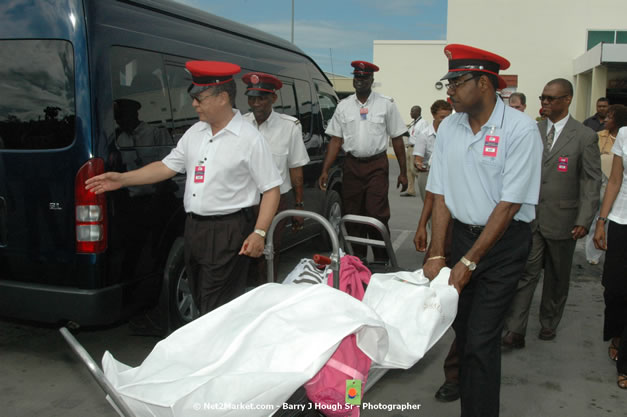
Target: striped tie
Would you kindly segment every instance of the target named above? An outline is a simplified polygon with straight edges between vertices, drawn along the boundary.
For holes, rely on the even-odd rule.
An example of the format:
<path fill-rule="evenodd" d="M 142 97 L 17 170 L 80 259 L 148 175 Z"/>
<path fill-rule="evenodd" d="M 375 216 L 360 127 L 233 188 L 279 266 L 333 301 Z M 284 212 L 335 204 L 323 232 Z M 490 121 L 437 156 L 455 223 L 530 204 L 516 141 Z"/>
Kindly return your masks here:
<path fill-rule="evenodd" d="M 546 140 L 546 152 L 549 153 L 553 145 L 555 133 L 555 125 L 553 125 L 547 135 Z"/>

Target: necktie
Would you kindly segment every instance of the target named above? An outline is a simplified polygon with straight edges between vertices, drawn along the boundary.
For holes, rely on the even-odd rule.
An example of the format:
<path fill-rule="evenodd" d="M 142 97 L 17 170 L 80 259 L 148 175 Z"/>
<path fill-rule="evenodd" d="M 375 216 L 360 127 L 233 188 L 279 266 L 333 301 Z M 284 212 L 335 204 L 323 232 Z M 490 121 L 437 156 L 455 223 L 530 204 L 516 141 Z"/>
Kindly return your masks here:
<path fill-rule="evenodd" d="M 550 152 L 551 149 L 554 141 L 555 131 L 555 125 L 553 125 L 547 135 L 546 140 L 546 152 Z"/>

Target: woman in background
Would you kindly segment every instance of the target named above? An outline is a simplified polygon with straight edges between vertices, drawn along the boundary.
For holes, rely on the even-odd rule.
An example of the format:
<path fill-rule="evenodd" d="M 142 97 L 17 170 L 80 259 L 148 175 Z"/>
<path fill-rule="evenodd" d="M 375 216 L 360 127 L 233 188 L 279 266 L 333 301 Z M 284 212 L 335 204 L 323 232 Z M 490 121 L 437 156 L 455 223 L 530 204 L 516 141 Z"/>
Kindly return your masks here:
<path fill-rule="evenodd" d="M 608 352 L 611 359 L 617 361 L 617 384 L 622 389 L 627 389 L 627 184 L 627 127 L 623 127 L 619 131 L 612 149 L 614 155 L 609 179 L 598 219 L 596 223 L 596 231 L 594 237 L 595 246 L 599 249 L 606 250 L 606 254 L 602 278 L 602 283 L 604 287 L 605 313 L 604 322 L 604 340 L 611 340 Z M 605 223 L 609 223 L 606 238 Z"/>
<path fill-rule="evenodd" d="M 604 130 L 598 132 L 598 143 L 601 155 L 602 183 L 600 197 L 602 202 L 611 169 L 613 157 L 612 148 L 615 142 L 617 133 L 620 128 L 627 125 L 627 107 L 623 105 L 613 105 L 608 108 L 607 117 Z M 598 264 L 603 251 L 596 249 L 593 238 L 595 234 L 596 222 L 596 218 L 592 224 L 586 238 L 585 249 L 587 262 L 593 265 Z M 607 224 L 606 226 L 606 234 L 607 232 Z"/>

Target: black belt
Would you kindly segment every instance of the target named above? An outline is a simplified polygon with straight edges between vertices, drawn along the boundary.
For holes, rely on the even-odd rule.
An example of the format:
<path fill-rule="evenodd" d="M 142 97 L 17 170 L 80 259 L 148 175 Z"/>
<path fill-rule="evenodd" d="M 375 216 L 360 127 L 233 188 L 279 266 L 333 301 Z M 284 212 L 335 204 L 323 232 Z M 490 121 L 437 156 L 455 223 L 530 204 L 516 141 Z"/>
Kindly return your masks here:
<path fill-rule="evenodd" d="M 462 227 L 464 229 L 474 235 L 480 235 L 481 233 L 485 228 L 485 226 L 477 225 L 472 225 L 463 223 L 457 220 L 455 220 L 458 226 Z"/>
<path fill-rule="evenodd" d="M 477 225 L 471 225 L 463 223 L 457 220 L 454 221 L 461 227 L 472 234 L 477 236 L 481 234 L 485 228 L 485 226 Z M 510 224 L 510 228 L 512 226 L 516 226 L 524 224 L 528 224 L 527 223 L 519 220 L 512 220 Z"/>
<path fill-rule="evenodd" d="M 357 157 L 351 154 L 352 153 L 347 153 L 347 157 L 351 159 L 353 159 L 359 162 L 370 162 L 384 157 L 387 155 L 386 151 L 385 151 L 378 154 L 368 157 Z"/>
<path fill-rule="evenodd" d="M 252 208 L 248 207 L 248 208 L 241 209 L 235 212 L 227 214 L 221 215 L 211 215 L 209 216 L 201 215 L 191 212 L 187 213 L 189 217 L 195 220 L 202 221 L 211 221 L 224 220 L 244 214 L 252 214 Z"/>

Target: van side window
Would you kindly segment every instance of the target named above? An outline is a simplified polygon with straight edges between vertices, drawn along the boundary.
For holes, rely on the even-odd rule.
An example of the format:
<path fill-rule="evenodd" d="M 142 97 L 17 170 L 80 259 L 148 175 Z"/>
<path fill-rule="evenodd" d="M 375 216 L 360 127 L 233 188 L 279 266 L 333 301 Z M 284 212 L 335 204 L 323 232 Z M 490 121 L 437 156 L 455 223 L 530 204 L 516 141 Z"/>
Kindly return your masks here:
<path fill-rule="evenodd" d="M 302 126 L 303 138 L 307 143 L 311 135 L 312 115 L 312 100 L 310 84 L 308 82 L 300 80 L 295 80 L 295 86 L 298 105 L 299 118 Z"/>
<path fill-rule="evenodd" d="M 281 103 L 280 107 L 278 106 L 279 100 L 275 103 L 274 108 L 275 111 L 289 115 L 298 118 L 298 110 L 296 106 L 296 101 L 293 84 L 284 82 L 282 88 L 276 92 L 280 94 L 280 99 Z"/>
<path fill-rule="evenodd" d="M 198 121 L 198 115 L 192 105 L 192 99 L 188 93 L 188 89 L 191 83 L 191 76 L 187 72 L 183 66 L 166 64 L 166 72 L 170 97 L 170 101 L 172 110 L 172 137 L 175 144 L 182 137 L 186 130 Z"/>
<path fill-rule="evenodd" d="M 119 149 L 138 148 L 173 145 L 173 141 L 170 133 L 172 117 L 161 54 L 129 48 L 111 47 L 111 68 L 114 118 L 116 123 L 115 134 L 115 143 Z M 143 165 L 156 159 L 151 157 L 146 160 L 140 158 Z"/>
<path fill-rule="evenodd" d="M 74 52 L 70 42 L 61 40 L 1 40 L 0 45 L 0 95 L 2 102 L 0 106 L 0 149 L 54 149 L 66 147 L 73 142 L 75 135 L 75 126 L 76 110 L 74 84 Z"/>
<path fill-rule="evenodd" d="M 333 115 L 338 103 L 336 96 L 332 88 L 328 85 L 321 82 L 316 82 L 315 84 L 318 95 L 319 111 L 314 114 L 314 133 L 323 134 L 327 126 Z"/>

